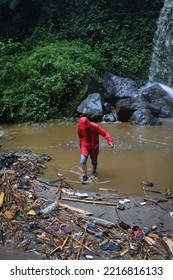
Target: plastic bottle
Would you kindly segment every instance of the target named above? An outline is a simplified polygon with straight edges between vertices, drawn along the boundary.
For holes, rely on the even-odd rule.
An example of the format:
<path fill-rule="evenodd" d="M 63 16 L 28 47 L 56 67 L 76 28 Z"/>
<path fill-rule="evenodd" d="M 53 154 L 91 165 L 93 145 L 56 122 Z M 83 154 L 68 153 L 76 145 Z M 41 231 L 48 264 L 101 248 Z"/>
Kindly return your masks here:
<path fill-rule="evenodd" d="M 22 248 L 26 246 L 30 243 L 31 240 L 28 238 L 24 238 L 18 245 L 17 247 L 20 248 Z"/>
<path fill-rule="evenodd" d="M 93 258 L 93 256 L 88 254 L 84 254 L 84 257 L 88 260 L 92 260 Z"/>
<path fill-rule="evenodd" d="M 50 213 L 54 210 L 55 210 L 58 204 L 57 202 L 54 202 L 52 203 L 46 207 L 40 212 L 45 215 Z"/>
<path fill-rule="evenodd" d="M 21 221 L 25 220 L 25 218 L 24 214 L 19 214 L 16 218 L 16 220 Z"/>

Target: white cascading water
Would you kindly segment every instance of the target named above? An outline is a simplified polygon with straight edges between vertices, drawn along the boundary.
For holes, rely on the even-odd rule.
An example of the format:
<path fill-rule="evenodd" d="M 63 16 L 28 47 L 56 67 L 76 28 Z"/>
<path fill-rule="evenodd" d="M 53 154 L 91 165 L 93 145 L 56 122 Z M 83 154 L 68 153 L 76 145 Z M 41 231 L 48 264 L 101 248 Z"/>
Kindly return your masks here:
<path fill-rule="evenodd" d="M 154 47 L 150 69 L 149 74 L 149 81 L 152 83 L 160 83 L 160 84 L 170 95 L 173 99 L 173 0 L 165 0 L 163 8 L 162 8 L 158 22 L 158 26 L 155 34 L 154 41 Z"/>

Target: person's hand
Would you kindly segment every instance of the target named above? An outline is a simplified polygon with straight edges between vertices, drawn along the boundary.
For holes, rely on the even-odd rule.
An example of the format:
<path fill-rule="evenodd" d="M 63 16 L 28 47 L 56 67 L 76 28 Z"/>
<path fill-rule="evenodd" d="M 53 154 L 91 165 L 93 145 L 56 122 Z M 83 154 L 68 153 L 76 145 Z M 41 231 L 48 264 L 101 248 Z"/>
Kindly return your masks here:
<path fill-rule="evenodd" d="M 114 143 L 110 143 L 110 147 L 113 148 L 114 147 Z"/>

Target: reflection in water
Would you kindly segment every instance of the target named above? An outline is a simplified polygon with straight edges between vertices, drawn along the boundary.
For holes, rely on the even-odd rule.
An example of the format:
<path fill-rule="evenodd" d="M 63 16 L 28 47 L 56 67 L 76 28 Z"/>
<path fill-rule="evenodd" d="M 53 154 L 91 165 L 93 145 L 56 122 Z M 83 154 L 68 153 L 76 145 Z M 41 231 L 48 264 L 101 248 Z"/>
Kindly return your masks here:
<path fill-rule="evenodd" d="M 71 185 L 77 189 L 81 189 L 97 191 L 101 188 L 107 188 L 116 189 L 118 193 L 127 194 L 143 194 L 141 182 L 144 180 L 154 182 L 154 189 L 160 190 L 164 192 L 168 187 L 171 188 L 173 183 L 173 174 L 172 170 L 173 162 L 173 120 L 164 120 L 162 127 L 153 127 L 133 126 L 127 123 L 102 124 L 110 133 L 116 144 L 114 148 L 110 149 L 104 138 L 100 137 L 100 153 L 99 158 L 98 173 L 96 177 L 90 177 L 90 183 L 82 185 L 80 181 L 82 174 L 79 162 L 80 158 L 77 135 L 77 124 L 73 123 L 34 125 L 30 126 L 24 125 L 3 126 L 5 134 L 2 144 L 1 151 L 11 150 L 16 151 L 28 149 L 39 155 L 46 154 L 51 156 L 52 160 L 47 163 L 48 167 L 45 172 L 46 177 L 52 179 L 57 179 L 57 171 L 61 173 Z M 88 162 L 89 176 L 91 176 L 90 159 Z"/>

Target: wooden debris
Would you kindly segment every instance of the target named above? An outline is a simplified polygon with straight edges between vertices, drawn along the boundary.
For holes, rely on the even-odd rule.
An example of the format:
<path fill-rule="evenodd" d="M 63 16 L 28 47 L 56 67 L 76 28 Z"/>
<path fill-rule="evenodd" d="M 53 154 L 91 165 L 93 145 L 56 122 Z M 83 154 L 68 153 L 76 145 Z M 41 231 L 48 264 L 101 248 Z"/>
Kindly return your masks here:
<path fill-rule="evenodd" d="M 151 237 L 148 236 L 144 236 L 146 237 L 144 239 L 147 244 L 151 246 L 154 245 L 155 245 L 156 241 L 155 243 L 155 239 L 154 241 Z"/>
<path fill-rule="evenodd" d="M 95 254 L 95 252 L 87 246 L 84 244 L 82 244 L 83 247 L 87 250 Z M 81 245 L 81 243 L 80 241 L 75 238 L 71 235 L 69 237 L 80 245 Z"/>
<path fill-rule="evenodd" d="M 173 240 L 172 240 L 169 238 L 165 236 L 161 239 L 167 244 L 167 245 L 171 253 L 173 254 Z"/>
<path fill-rule="evenodd" d="M 61 198 L 64 200 L 77 202 L 91 204 L 96 204 L 105 205 L 114 206 L 118 206 L 118 204 L 110 202 L 103 201 L 91 200 L 86 199 L 88 200 L 81 199 L 69 198 Z"/>
<path fill-rule="evenodd" d="M 173 251 L 173 239 L 170 231 L 164 229 L 159 229 L 164 236 L 162 238 L 157 231 L 157 227 L 152 226 L 150 230 L 145 232 L 143 241 L 138 241 L 132 234 L 132 229 L 129 225 L 122 222 L 117 209 L 124 210 L 124 205 L 115 204 L 115 195 L 108 201 L 108 197 L 99 195 L 91 198 L 83 198 L 79 199 L 67 196 L 77 192 L 68 184 L 63 176 L 57 172 L 58 180 L 52 181 L 40 177 L 45 167 L 40 161 L 35 158 L 27 157 L 25 158 L 19 158 L 11 165 L 11 170 L 5 171 L 1 170 L 0 183 L 0 193 L 3 197 L 1 205 L 0 220 L 0 243 L 18 248 L 22 242 L 26 243 L 25 250 L 34 251 L 43 256 L 43 259 L 55 259 L 59 258 L 65 260 L 85 259 L 89 252 L 92 253 L 91 259 L 96 259 L 101 257 L 103 259 L 151 259 L 168 259 L 172 257 Z M 81 203 L 109 206 L 115 208 L 118 219 L 116 223 L 93 216 L 92 212 L 83 209 L 63 202 L 62 200 Z M 51 189 L 55 189 L 57 207 L 47 214 L 43 215 L 42 210 L 54 201 L 39 196 L 36 192 L 37 187 L 47 193 Z M 147 190 L 145 190 L 145 201 L 157 204 L 168 200 L 164 197 L 156 198 L 151 198 L 146 195 Z M 120 246 L 121 251 L 106 251 L 106 246 L 113 245 L 114 250 Z M 101 191 L 115 191 L 117 190 L 100 188 Z M 70 231 L 65 230 L 62 226 L 64 223 Z M 61 193 L 63 189 L 69 190 L 69 191 Z M 116 243 L 118 239 L 118 247 Z"/>
<path fill-rule="evenodd" d="M 162 192 L 157 190 L 150 189 L 146 189 L 145 187 L 145 191 L 148 192 L 156 193 L 161 194 L 162 194 Z"/>
<path fill-rule="evenodd" d="M 144 201 L 149 202 L 156 204 L 158 204 L 159 200 L 158 199 L 144 198 Z"/>
<path fill-rule="evenodd" d="M 77 212 L 83 215 L 88 215 L 86 216 L 91 215 L 92 215 L 92 213 L 88 211 L 84 210 L 80 208 L 75 207 L 68 204 L 64 203 L 60 201 L 58 203 L 59 206 L 64 208 L 67 209 L 71 210 L 75 212 Z"/>
<path fill-rule="evenodd" d="M 82 248 L 86 235 L 86 232 L 87 228 L 84 229 L 84 230 L 80 244 L 80 246 L 78 250 L 76 259 L 78 260 L 79 259 Z"/>
<path fill-rule="evenodd" d="M 120 256 L 122 257 L 123 256 L 129 252 L 129 248 L 128 248 L 124 249 L 124 250 L 120 252 Z"/>
<path fill-rule="evenodd" d="M 0 193 L 0 207 L 2 207 L 3 206 L 5 193 L 2 191 Z"/>
<path fill-rule="evenodd" d="M 67 243 L 69 238 L 69 236 L 67 235 L 62 245 L 61 245 L 57 247 L 52 251 L 51 250 L 50 255 L 52 255 L 59 250 L 61 250 L 62 251 Z"/>
<path fill-rule="evenodd" d="M 107 188 L 109 189 L 105 188 L 99 188 L 99 191 L 112 192 L 117 192 L 117 190 L 115 189 Z"/>
<path fill-rule="evenodd" d="M 144 198 L 144 201 L 153 203 L 158 204 L 160 202 L 166 202 L 169 200 L 162 198 L 156 198 L 154 199 L 150 198 Z"/>

